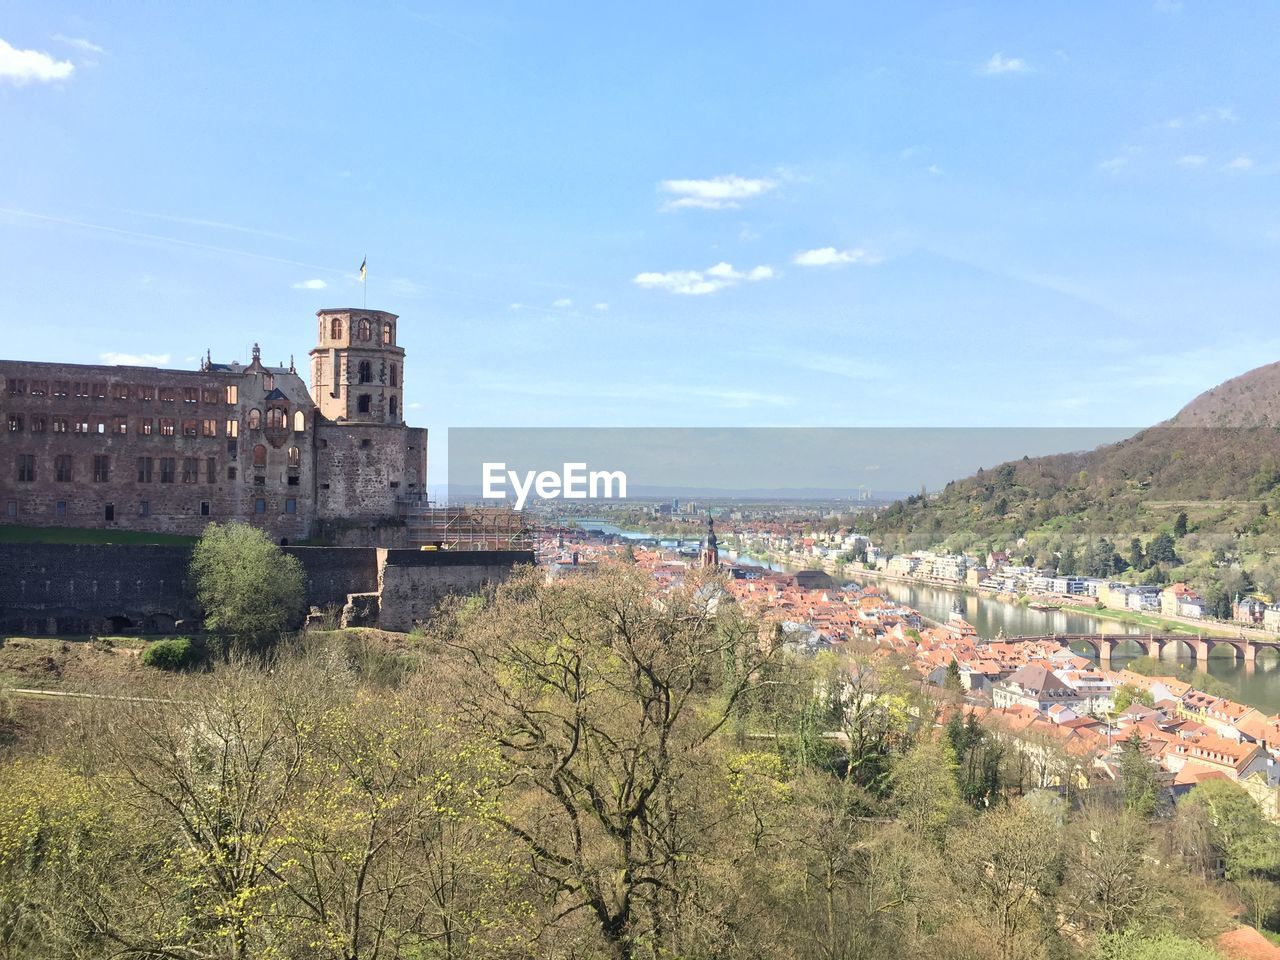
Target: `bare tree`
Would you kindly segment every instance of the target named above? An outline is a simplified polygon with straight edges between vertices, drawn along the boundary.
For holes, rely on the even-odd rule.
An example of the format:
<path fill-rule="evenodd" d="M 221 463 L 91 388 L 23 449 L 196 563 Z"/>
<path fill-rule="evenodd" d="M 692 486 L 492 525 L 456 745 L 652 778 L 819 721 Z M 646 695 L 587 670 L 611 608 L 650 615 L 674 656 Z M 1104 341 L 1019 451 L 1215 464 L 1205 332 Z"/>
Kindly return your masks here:
<path fill-rule="evenodd" d="M 664 949 L 679 955 L 712 908 L 699 901 L 698 864 L 713 852 L 720 819 L 741 812 L 723 801 L 728 782 L 714 739 L 777 648 L 761 642 L 762 630 L 719 599 L 715 581 L 696 582 L 660 595 L 648 576 L 620 566 L 592 578 L 548 584 L 532 571 L 503 585 L 483 610 L 467 609 L 441 635 L 452 651 L 458 714 L 473 731 L 498 745 L 509 801 L 493 818 L 527 848 L 533 868 L 556 892 L 552 923 L 585 914 L 613 953 L 622 959 L 655 954 Z"/>

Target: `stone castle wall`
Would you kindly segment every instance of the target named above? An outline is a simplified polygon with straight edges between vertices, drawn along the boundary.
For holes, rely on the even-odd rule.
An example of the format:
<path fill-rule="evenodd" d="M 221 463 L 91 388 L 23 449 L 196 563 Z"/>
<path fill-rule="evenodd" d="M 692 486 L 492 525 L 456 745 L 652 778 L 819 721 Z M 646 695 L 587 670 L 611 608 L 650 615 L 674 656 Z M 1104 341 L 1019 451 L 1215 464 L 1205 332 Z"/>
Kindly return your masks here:
<path fill-rule="evenodd" d="M 0 360 L 0 525 L 132 530 L 197 535 L 211 522 L 241 521 L 261 529 L 283 545 L 311 539 L 318 522 L 358 523 L 367 531 L 400 516 L 401 500 L 421 502 L 426 496 L 427 431 L 404 424 L 405 350 L 396 343 L 398 317 L 384 311 L 344 308 L 317 312 L 319 343 L 312 351 L 310 390 L 293 365 L 265 366 L 255 344 L 252 363 L 215 363 L 208 355 L 198 370 Z"/>
<path fill-rule="evenodd" d="M 318 463 L 317 517 L 321 521 L 355 521 L 396 518 L 398 500 L 418 496 L 425 487 L 426 430 L 395 424 L 321 422 L 317 429 Z"/>
<path fill-rule="evenodd" d="M 0 360 L 0 522 L 28 526 L 118 529 L 196 535 L 210 522 L 240 521 L 262 529 L 274 539 L 292 542 L 309 537 L 315 510 L 314 408 L 301 377 L 289 370 L 252 366 L 191 371 Z"/>

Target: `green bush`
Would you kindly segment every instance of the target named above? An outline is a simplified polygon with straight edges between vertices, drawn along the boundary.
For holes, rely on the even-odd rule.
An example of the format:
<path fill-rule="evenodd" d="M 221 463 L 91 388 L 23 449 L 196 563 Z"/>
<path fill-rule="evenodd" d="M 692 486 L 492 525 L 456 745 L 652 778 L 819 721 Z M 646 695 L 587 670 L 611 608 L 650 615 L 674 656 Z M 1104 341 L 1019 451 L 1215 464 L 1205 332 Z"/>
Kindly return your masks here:
<path fill-rule="evenodd" d="M 146 647 L 141 656 L 141 661 L 144 665 L 170 671 L 179 671 L 187 669 L 194 664 L 197 658 L 197 652 L 189 638 L 174 638 L 152 642 Z"/>

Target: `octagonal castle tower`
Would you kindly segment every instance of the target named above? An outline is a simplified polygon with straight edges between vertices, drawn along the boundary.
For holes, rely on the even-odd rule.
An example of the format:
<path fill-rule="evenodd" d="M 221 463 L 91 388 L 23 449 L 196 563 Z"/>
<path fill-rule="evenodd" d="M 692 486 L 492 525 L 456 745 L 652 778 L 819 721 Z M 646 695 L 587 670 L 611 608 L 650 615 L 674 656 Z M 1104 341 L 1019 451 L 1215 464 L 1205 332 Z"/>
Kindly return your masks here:
<path fill-rule="evenodd" d="M 317 429 L 317 509 L 319 519 L 333 523 L 355 523 L 373 518 L 397 517 L 406 502 L 425 500 L 427 430 L 405 426 L 403 400 L 405 351 L 398 343 L 398 316 L 389 312 L 359 308 L 336 308 L 317 311 L 319 340 L 311 352 L 311 394 L 320 414 Z"/>

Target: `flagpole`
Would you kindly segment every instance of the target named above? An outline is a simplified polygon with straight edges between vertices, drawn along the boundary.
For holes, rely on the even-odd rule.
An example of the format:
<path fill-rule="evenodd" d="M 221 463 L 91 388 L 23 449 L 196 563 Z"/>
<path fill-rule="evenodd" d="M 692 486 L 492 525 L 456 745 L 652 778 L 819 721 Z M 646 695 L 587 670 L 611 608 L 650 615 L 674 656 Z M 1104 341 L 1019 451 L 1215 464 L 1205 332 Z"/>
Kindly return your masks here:
<path fill-rule="evenodd" d="M 364 300 L 363 307 L 367 310 L 367 255 L 362 260 L 362 280 L 363 296 Z"/>

